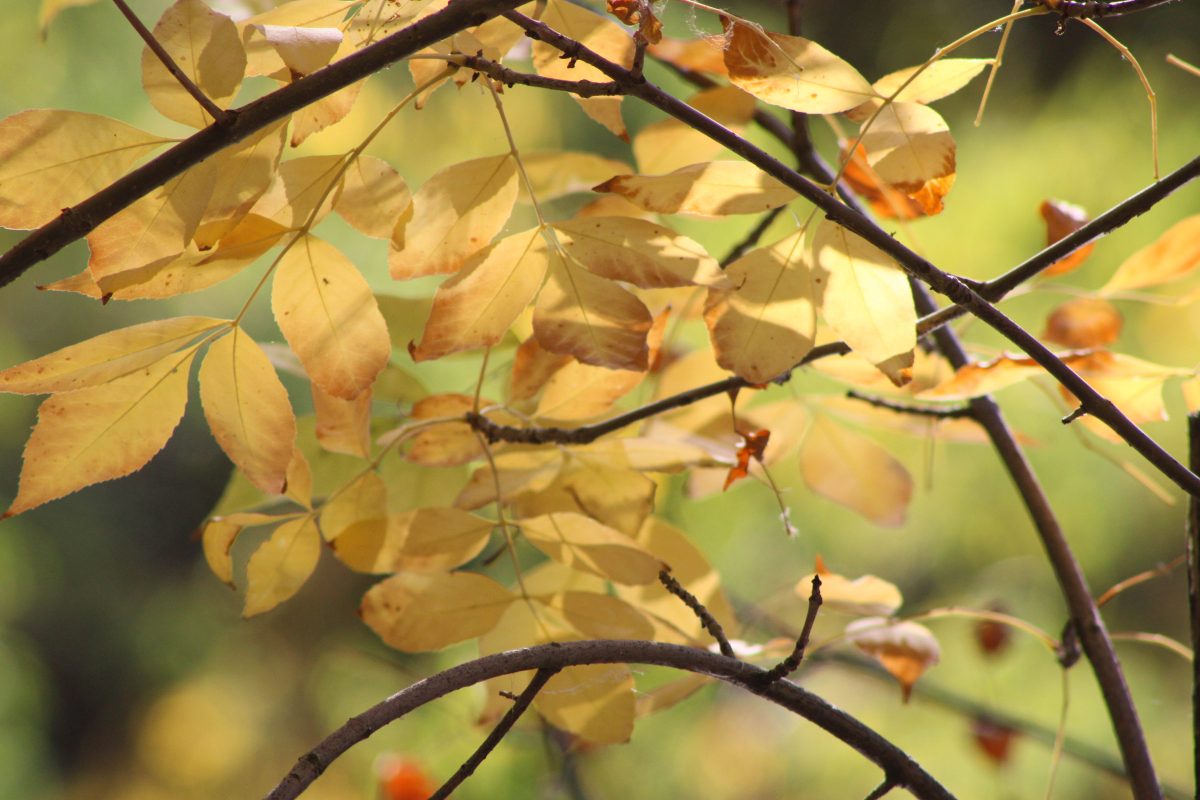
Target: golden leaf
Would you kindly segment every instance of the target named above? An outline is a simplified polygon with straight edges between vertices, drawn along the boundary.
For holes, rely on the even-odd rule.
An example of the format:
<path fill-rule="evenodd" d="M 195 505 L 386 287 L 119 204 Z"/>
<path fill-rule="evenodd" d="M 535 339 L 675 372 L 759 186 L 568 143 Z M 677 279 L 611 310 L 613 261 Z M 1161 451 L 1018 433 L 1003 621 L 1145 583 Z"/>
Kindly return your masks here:
<path fill-rule="evenodd" d="M 310 156 L 286 160 L 280 163 L 274 179 L 265 193 L 258 198 L 249 213 L 272 220 L 287 229 L 298 229 L 304 226 L 311 227 L 323 219 L 332 208 L 342 187 L 344 178 L 344 156 Z"/>
<path fill-rule="evenodd" d="M 270 610 L 291 597 L 301 588 L 315 569 L 320 556 L 321 538 L 312 514 L 281 523 L 271 535 L 252 555 L 247 566 L 247 588 L 242 615 L 248 618 Z"/>
<path fill-rule="evenodd" d="M 952 186 L 956 172 L 956 145 L 947 125 L 936 111 L 918 103 L 893 103 L 883 109 L 862 135 L 861 145 L 866 152 L 867 161 L 876 177 L 894 189 L 917 200 L 926 214 L 936 214 L 942 210 L 942 199 Z"/>
<path fill-rule="evenodd" d="M 643 584 L 655 581 L 661 566 L 659 561 L 627 535 L 580 514 L 570 513 L 552 513 L 519 521 L 522 533 L 529 542 L 555 560 L 568 566 L 604 577 L 617 583 L 632 584 Z"/>
<path fill-rule="evenodd" d="M 615 744 L 628 741 L 632 734 L 635 714 L 634 680 L 626 665 L 597 664 L 569 667 L 554 675 L 534 700 L 534 706 L 552 725 L 575 735 L 586 741 L 598 744 Z"/>
<path fill-rule="evenodd" d="M 230 552 L 236 538 L 244 528 L 271 524 L 278 521 L 278 517 L 259 513 L 237 513 L 210 519 L 202 527 L 200 536 L 204 555 L 207 563 L 215 576 L 231 588 L 235 588 L 233 581 L 233 566 Z"/>
<path fill-rule="evenodd" d="M 350 166 L 345 173 L 342 190 L 335 201 L 334 210 L 359 231 L 370 237 L 384 239 L 390 238 L 397 225 L 407 220 L 412 208 L 412 197 L 405 182 L 390 164 L 373 156 L 360 155 Z"/>
<path fill-rule="evenodd" d="M 372 402 L 372 390 L 368 389 L 352 400 L 345 400 L 327 393 L 318 384 L 310 384 L 313 401 L 313 408 L 316 419 L 316 438 L 325 450 L 366 459 L 370 456 L 370 433 Z"/>
<path fill-rule="evenodd" d="M 913 489 L 911 477 L 905 467 L 874 442 L 822 415 L 816 415 L 800 453 L 799 463 L 806 484 L 815 492 L 835 502 L 850 508 L 876 524 L 887 527 L 898 527 L 904 524 Z"/>
<path fill-rule="evenodd" d="M 1176 280 L 1200 267 L 1200 214 L 1186 218 L 1175 224 L 1151 244 L 1136 252 L 1123 263 L 1100 291 L 1105 294 L 1163 284 Z"/>
<path fill-rule="evenodd" d="M 344 485 L 328 498 L 321 510 L 319 524 L 325 541 L 334 541 L 350 527 L 360 522 L 383 521 L 388 517 L 387 500 L 387 487 L 378 473 L 368 469 Z"/>
<path fill-rule="evenodd" d="M 629 165 L 621 161 L 582 151 L 541 151 L 521 156 L 526 175 L 533 189 L 533 197 L 542 203 L 572 194 L 590 191 L 595 184 L 613 175 L 629 171 Z M 530 203 L 530 195 L 525 183 L 520 183 L 518 199 L 524 203 Z M 499 21 L 508 22 L 498 17 Z"/>
<path fill-rule="evenodd" d="M 217 177 L 201 220 L 192 240 L 200 251 L 207 251 L 239 225 L 251 208 L 270 186 L 278 169 L 285 139 L 287 121 L 283 120 L 261 130 L 241 141 L 222 150 L 213 159 L 216 165 Z"/>
<path fill-rule="evenodd" d="M 760 213 L 788 203 L 797 198 L 797 193 L 753 165 L 743 161 L 713 161 L 684 167 L 663 175 L 619 175 L 593 188 L 598 192 L 612 192 L 624 197 L 640 208 L 657 213 L 678 213 L 708 216 Z"/>
<path fill-rule="evenodd" d="M 1043 340 L 1074 349 L 1086 349 L 1110 344 L 1118 338 L 1123 325 L 1122 315 L 1112 304 L 1100 298 L 1079 298 L 1062 303 L 1056 307 L 1047 318 L 1046 328 L 1042 336 Z"/>
<path fill-rule="evenodd" d="M 802 598 L 810 598 L 814 573 L 821 579 L 820 590 L 824 608 L 862 616 L 890 616 L 898 610 L 904 599 L 895 584 L 872 575 L 863 575 L 853 579 L 828 571 L 818 555 L 816 572 L 802 577 L 794 587 L 795 593 Z"/>
<path fill-rule="evenodd" d="M 483 575 L 461 572 L 428 576 L 396 575 L 372 587 L 363 598 L 360 613 L 364 621 L 390 646 L 408 652 L 438 650 L 460 641 L 480 636 L 493 628 L 516 597 L 501 585 Z"/>
<path fill-rule="evenodd" d="M 565 252 L 593 273 L 604 278 L 626 282 L 642 288 L 658 288 L 696 285 L 726 287 L 733 284 L 722 273 L 717 263 L 700 244 L 665 227 L 651 222 L 625 217 L 590 216 L 556 224 L 554 228 Z"/>
<path fill-rule="evenodd" d="M 920 70 L 919 74 L 892 99 L 896 102 L 905 102 L 927 104 L 957 92 L 993 63 L 994 59 L 964 58 L 943 58 L 922 69 L 919 65 L 890 73 L 874 82 L 873 88 L 880 97 L 889 98 L 912 76 Z"/>
<path fill-rule="evenodd" d="M 490 520 L 453 508 L 422 508 L 381 518 L 366 517 L 345 527 L 333 542 L 335 553 L 346 564 L 357 571 L 379 573 L 407 571 L 427 573 L 443 571 L 457 567 L 476 557 L 487 544 L 495 524 Z"/>
<path fill-rule="evenodd" d="M 712 160 L 724 149 L 722 145 L 680 120 L 669 118 L 642 128 L 633 139 L 633 149 L 639 172 L 645 174 L 665 173 L 686 166 Z M 740 135 L 744 127 L 752 118 L 757 106 L 752 96 L 735 87 L 725 86 L 703 91 L 689 98 L 688 104 L 723 126 Z"/>
<path fill-rule="evenodd" d="M 577 591 L 562 591 L 549 596 L 535 598 L 541 603 L 559 612 L 567 624 L 585 638 L 599 639 L 648 640 L 654 637 L 654 627 L 641 611 L 621 599 L 597 592 Z"/>
<path fill-rule="evenodd" d="M 272 307 L 277 323 L 314 383 L 335 397 L 352 400 L 369 388 L 390 357 L 391 347 L 386 327 L 369 286 L 351 262 L 336 248 L 322 240 L 307 235 L 300 238 L 280 259 L 274 279 Z"/>
<path fill-rule="evenodd" d="M 1039 206 L 1039 212 L 1047 227 L 1046 246 L 1051 245 L 1082 227 L 1089 221 L 1086 211 L 1081 207 L 1059 200 L 1046 200 Z M 1069 273 L 1080 266 L 1089 256 L 1094 248 L 1095 241 L 1078 248 L 1043 271 L 1046 277 Z"/>
<path fill-rule="evenodd" d="M 860 649 L 880 662 L 888 672 L 900 682 L 905 702 L 909 698 L 912 687 L 927 669 L 937 664 L 940 658 L 940 646 L 931 631 L 916 622 L 888 620 L 881 617 L 867 617 L 850 623 L 846 628 L 847 639 Z"/>
<path fill-rule="evenodd" d="M 309 74 L 327 65 L 336 55 L 343 40 L 342 31 L 335 27 L 310 27 L 271 25 L 256 25 L 252 28 L 275 49 L 276 53 L 295 79 Z"/>

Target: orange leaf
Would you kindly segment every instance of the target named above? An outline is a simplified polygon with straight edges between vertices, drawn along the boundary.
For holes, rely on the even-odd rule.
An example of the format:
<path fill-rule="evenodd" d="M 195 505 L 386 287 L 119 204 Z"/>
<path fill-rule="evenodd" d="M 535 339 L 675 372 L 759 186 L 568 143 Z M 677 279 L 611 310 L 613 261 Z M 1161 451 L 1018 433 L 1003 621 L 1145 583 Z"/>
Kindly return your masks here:
<path fill-rule="evenodd" d="M 742 444 L 737 451 L 737 464 L 730 469 L 723 488 L 726 490 L 735 482 L 748 476 L 749 463 L 752 458 L 761 463 L 763 459 L 763 454 L 770 438 L 770 430 L 763 429 L 742 434 Z"/>
<path fill-rule="evenodd" d="M 1038 209 L 1047 226 L 1046 246 L 1051 245 L 1077 230 L 1089 221 L 1087 214 L 1081 207 L 1058 200 L 1045 200 Z M 1056 262 L 1044 271 L 1045 276 L 1051 276 L 1065 274 L 1077 268 L 1086 260 L 1093 250 L 1094 243 L 1088 243 Z"/>
<path fill-rule="evenodd" d="M 1136 252 L 1122 264 L 1101 291 L 1107 294 L 1115 291 L 1134 289 L 1162 284 L 1176 280 L 1200 267 L 1200 214 L 1183 219 L 1174 225 L 1153 243 Z"/>
<path fill-rule="evenodd" d="M 928 629 L 915 622 L 890 620 L 880 617 L 868 617 L 850 623 L 845 630 L 847 639 L 857 647 L 880 662 L 888 672 L 900 682 L 905 702 L 909 698 L 912 687 L 927 669 L 937 664 L 940 658 L 940 648 L 936 639 Z"/>
<path fill-rule="evenodd" d="M 972 735 L 976 744 L 983 753 L 998 766 L 1007 763 L 1010 757 L 1011 745 L 1016 735 L 1016 731 L 1012 728 L 992 721 L 984 717 L 980 717 L 972 720 Z"/>
<path fill-rule="evenodd" d="M 1102 299 L 1081 298 L 1068 301 L 1055 308 L 1048 317 L 1045 331 L 1042 335 L 1044 340 L 1075 349 L 1084 349 L 1102 346 L 1116 341 L 1122 329 L 1123 319 L 1119 311 L 1110 303 Z"/>

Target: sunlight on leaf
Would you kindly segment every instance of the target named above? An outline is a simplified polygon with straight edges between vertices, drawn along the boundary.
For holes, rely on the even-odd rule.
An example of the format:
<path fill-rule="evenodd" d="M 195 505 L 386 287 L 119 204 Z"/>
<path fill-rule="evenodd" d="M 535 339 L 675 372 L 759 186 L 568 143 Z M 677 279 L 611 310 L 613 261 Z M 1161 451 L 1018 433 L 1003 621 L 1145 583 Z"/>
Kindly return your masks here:
<path fill-rule="evenodd" d="M 428 576 L 396 575 L 375 585 L 364 596 L 360 610 L 363 620 L 386 644 L 402 651 L 413 652 L 438 650 L 460 641 L 480 636 L 493 628 L 516 597 L 495 581 L 482 575 L 462 572 Z"/>
<path fill-rule="evenodd" d="M 886 527 L 901 527 L 905 522 L 913 488 L 912 478 L 902 464 L 876 443 L 823 415 L 816 415 L 800 453 L 799 463 L 805 482 L 814 492 L 855 511 L 876 524 Z"/>
<path fill-rule="evenodd" d="M 243 616 L 248 618 L 268 611 L 290 598 L 302 587 L 315 569 L 320 556 L 321 538 L 316 523 L 310 513 L 302 517 L 282 523 L 272 533 L 269 539 L 256 550 L 248 562 L 246 579 L 247 585 Z"/>

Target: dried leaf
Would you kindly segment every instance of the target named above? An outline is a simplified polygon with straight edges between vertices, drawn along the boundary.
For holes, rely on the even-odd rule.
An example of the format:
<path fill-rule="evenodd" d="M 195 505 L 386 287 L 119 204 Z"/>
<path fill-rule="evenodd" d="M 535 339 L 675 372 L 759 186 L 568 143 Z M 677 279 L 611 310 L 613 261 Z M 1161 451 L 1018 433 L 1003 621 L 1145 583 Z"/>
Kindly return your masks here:
<path fill-rule="evenodd" d="M 1100 298 L 1080 298 L 1065 302 L 1056 307 L 1047 318 L 1046 328 L 1042 336 L 1043 340 L 1059 344 L 1072 349 L 1086 349 L 1107 345 L 1117 340 L 1123 325 L 1122 315 L 1112 304 Z"/>
<path fill-rule="evenodd" d="M 269 360 L 256 343 L 237 326 L 231 333 L 220 338 L 210 346 L 199 372 L 200 397 L 209 426 L 220 447 L 255 486 L 270 494 L 281 494 L 286 484 L 286 473 L 291 460 L 296 431 L 295 417 L 286 391 Z"/>
<path fill-rule="evenodd" d="M 900 682 L 905 702 L 909 698 L 912 687 L 927 669 L 937 664 L 940 658 L 940 648 L 934 635 L 925 627 L 915 622 L 890 620 L 880 617 L 867 617 L 850 623 L 846 628 L 847 639 L 865 653 L 879 661 L 890 674 Z"/>
<path fill-rule="evenodd" d="M 742 20 L 722 15 L 721 20 L 726 37 L 724 59 L 731 83 L 767 103 L 800 112 L 814 114 L 832 114 L 853 108 L 873 98 L 876 94 L 868 81 L 849 64 L 811 40 L 764 31 L 758 26 Z"/>
<path fill-rule="evenodd" d="M 337 249 L 323 240 L 307 235 L 300 238 L 280 259 L 274 278 L 272 307 L 277 323 L 314 383 L 333 396 L 351 400 L 368 390 L 390 357 L 391 347 L 386 326 L 370 288 L 353 264 Z"/>
<path fill-rule="evenodd" d="M 703 216 L 717 216 L 760 213 L 788 203 L 797 198 L 797 193 L 746 161 L 712 161 L 684 167 L 663 175 L 619 175 L 595 187 L 593 191 L 616 193 L 648 211 L 670 214 L 679 213 Z"/>
<path fill-rule="evenodd" d="M 894 584 L 873 575 L 865 575 L 852 579 L 828 571 L 818 555 L 815 574 L 822 580 L 820 589 L 824 608 L 861 616 L 890 616 L 899 609 L 903 601 L 900 591 Z M 808 598 L 811 592 L 813 573 L 800 578 L 794 590 L 799 597 Z"/>
<path fill-rule="evenodd" d="M 428 576 L 396 575 L 375 585 L 364 596 L 359 615 L 389 646 L 409 652 L 438 650 L 460 641 L 476 637 L 492 629 L 516 597 L 501 585 L 483 575 L 462 572 Z"/>
<path fill-rule="evenodd" d="M 1200 214 L 1183 219 L 1174 225 L 1154 242 L 1138 251 L 1126 260 L 1100 291 L 1105 294 L 1163 284 L 1179 279 L 1196 269 L 1200 264 Z"/>
<path fill-rule="evenodd" d="M 682 68 L 717 75 L 727 75 L 724 58 L 724 44 L 723 37 L 716 36 L 684 40 L 665 37 L 660 41 L 649 46 L 648 52 L 656 58 Z"/>
<path fill-rule="evenodd" d="M 526 539 L 553 559 L 570 567 L 588 572 L 622 584 L 645 584 L 656 580 L 661 566 L 660 562 L 628 536 L 580 514 L 570 513 L 555 513 L 521 520 L 519 524 Z"/>
<path fill-rule="evenodd" d="M 883 109 L 864 132 L 860 141 L 869 165 L 879 180 L 920 203 L 925 214 L 934 215 L 942 210 L 944 196 L 951 190 L 956 174 L 956 145 L 947 125 L 938 113 L 932 109 L 916 103 L 893 103 Z"/>
<path fill-rule="evenodd" d="M 1039 206 L 1039 212 L 1047 228 L 1046 245 L 1050 246 L 1086 224 L 1089 220 L 1086 211 L 1081 207 L 1058 200 L 1046 200 Z M 1094 242 L 1082 246 L 1044 270 L 1043 274 L 1048 277 L 1068 273 L 1079 267 L 1090 255 L 1094 247 Z"/>
<path fill-rule="evenodd" d="M 729 471 L 723 489 L 727 490 L 733 483 L 748 476 L 751 459 L 761 463 L 763 459 L 763 454 L 770 438 L 770 430 L 762 429 L 741 434 L 742 443 L 738 448 L 736 454 L 737 462 Z"/>
<path fill-rule="evenodd" d="M 268 611 L 290 598 L 301 588 L 315 569 L 320 557 L 321 539 L 315 520 L 310 513 L 302 517 L 282 523 L 272 533 L 269 539 L 261 545 L 250 558 L 247 568 L 247 588 L 242 616 L 248 618 Z"/>
<path fill-rule="evenodd" d="M 983 754 L 996 764 L 1001 765 L 1008 763 L 1012 743 L 1016 737 L 1017 732 L 1013 728 L 992 721 L 983 717 L 979 717 L 972 720 L 971 733 L 976 744 Z"/>
<path fill-rule="evenodd" d="M 898 527 L 904 524 L 913 489 L 911 477 L 903 465 L 876 443 L 822 415 L 816 415 L 800 453 L 799 463 L 806 484 L 815 492 L 855 511 L 876 524 L 887 527 Z"/>

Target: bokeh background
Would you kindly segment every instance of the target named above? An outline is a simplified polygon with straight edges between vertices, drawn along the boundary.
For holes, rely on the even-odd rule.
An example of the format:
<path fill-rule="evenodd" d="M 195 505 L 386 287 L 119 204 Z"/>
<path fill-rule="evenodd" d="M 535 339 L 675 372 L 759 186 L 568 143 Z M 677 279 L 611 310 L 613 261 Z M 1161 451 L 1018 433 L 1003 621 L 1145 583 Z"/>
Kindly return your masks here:
<path fill-rule="evenodd" d="M 342 720 L 423 675 L 472 656 L 469 645 L 425 657 L 387 650 L 354 616 L 367 580 L 326 559 L 298 597 L 264 617 L 242 621 L 239 598 L 208 573 L 193 533 L 219 498 L 231 468 L 207 433 L 196 396 L 168 447 L 142 471 L 0 524 L 0 797 L 129 799 L 262 796 L 303 752 Z M 919 486 L 905 527 L 883 530 L 806 491 L 795 473 L 780 476 L 801 535 L 793 542 L 781 536 L 772 495 L 750 482 L 710 499 L 688 501 L 678 480 L 662 486 L 658 506 L 705 550 L 738 604 L 795 624 L 804 610 L 791 588 L 819 552 L 840 573 L 876 573 L 900 585 L 909 614 L 944 605 L 999 606 L 1057 635 L 1066 615 L 1030 524 L 995 455 L 983 448 L 909 437 L 877 436 L 914 473 Z M 959 178 L 943 215 L 912 226 L 922 251 L 945 268 L 977 279 L 997 275 L 1044 244 L 1037 204 L 1054 196 L 1100 212 L 1152 180 L 1147 100 L 1129 65 L 1094 35 L 1073 24 L 1059 37 L 1043 17 L 1017 26 L 982 128 L 971 125 L 983 81 L 938 104 L 959 142 Z M 708 688 L 692 701 L 640 724 L 629 746 L 575 753 L 534 722 L 522 726 L 459 793 L 460 797 L 653 797 L 756 798 L 865 796 L 881 777 L 863 759 L 804 722 L 732 691 Z M 804 671 L 802 682 L 892 738 L 965 799 L 1041 796 L 1050 770 L 1050 749 L 1035 733 L 1056 726 L 1063 692 L 1058 666 L 1032 638 L 1017 636 L 995 657 L 980 652 L 971 622 L 933 621 L 944 657 L 905 705 L 895 684 L 857 666 L 825 660 Z M 1061 427 L 1054 392 L 1032 383 L 1004 391 L 1000 400 L 1022 432 L 1038 443 L 1030 454 L 1096 591 L 1182 553 L 1184 502 L 1172 486 L 1165 502 L 1121 470 L 1131 453 Z M 104 113 L 149 130 L 180 133 L 153 111 L 139 90 L 140 41 L 108 3 L 66 11 L 39 42 L 35 1 L 8 4 L 0 18 L 0 115 L 38 106 Z M 0 366 L 11 365 L 119 326 L 181 313 L 229 315 L 253 287 L 256 269 L 197 296 L 156 303 L 100 305 L 77 296 L 39 293 L 35 286 L 82 270 L 87 251 L 80 242 L 0 291 Z M 869 79 L 920 62 L 941 45 L 1008 10 L 1008 0 L 805 0 L 805 33 L 854 63 Z M 477 744 L 480 695 L 463 692 L 381 732 L 347 756 L 309 791 L 310 798 L 376 798 L 380 759 L 405 759 L 441 782 Z M 1200 8 L 1181 2 L 1107 24 L 1138 56 L 1158 94 L 1163 171 L 1194 156 L 1200 143 L 1200 80 L 1164 63 L 1166 52 L 1200 63 Z M 444 164 L 503 150 L 491 99 L 471 88 L 442 90 L 420 113 L 405 113 L 374 148 L 415 187 Z M 1163 780 L 1190 794 L 1189 666 L 1166 649 L 1121 643 L 1120 650 Z M 584 148 L 632 161 L 627 147 L 590 122 L 566 99 L 517 88 L 505 95 L 521 148 Z M 1200 364 L 1200 317 L 1184 306 L 1123 302 L 1127 326 L 1118 350 L 1188 369 Z M 1193 184 L 1106 240 L 1082 269 L 1061 283 L 1083 291 L 1100 286 L 1127 255 L 1200 207 L 1200 188 Z M 1111 627 L 1186 637 L 1184 579 L 1179 571 L 1129 592 L 1105 609 Z M 1116 748 L 1090 672 L 1082 662 L 1068 674 L 1072 750 L 1110 759 Z M 351 119 L 305 143 L 304 152 L 333 152 L 354 145 L 410 82 L 398 66 L 369 82 Z M 36 398 L 0 397 L 0 504 L 15 494 L 21 449 L 36 416 Z M 383 249 L 330 222 L 321 230 L 352 256 L 381 293 L 428 292 L 430 285 L 391 285 Z M 1056 797 L 1126 797 L 1122 782 L 1068 754 L 1060 768 Z M 976 740 L 978 708 L 1019 718 L 1031 726 L 998 762 Z M 1033 330 L 1073 290 L 1051 286 L 1006 302 L 1004 309 Z M 678 220 L 679 228 L 721 254 L 754 222 Z M 1170 419 L 1150 432 L 1178 455 L 1184 451 L 1182 403 L 1169 385 Z M 715 31 L 712 21 L 668 2 L 668 35 Z M 785 30 L 781 3 L 737 2 L 730 10 Z M 257 304 L 247 324 L 255 336 L 278 342 L 265 301 Z M 982 354 L 1004 347 L 992 334 L 969 323 L 961 327 Z M 632 130 L 660 118 L 630 100 L 625 111 Z M 776 393 L 830 391 L 833 385 L 803 377 Z M 131 5 L 150 23 L 168 4 L 145 0 Z M 964 53 L 989 57 L 1000 37 L 991 34 Z M 818 628 L 818 638 L 836 633 L 843 621 L 830 616 Z M 232 14 L 253 4 L 222 0 L 213 5 Z M 831 134 L 818 120 L 813 127 L 828 155 Z M 679 82 L 652 66 L 651 75 L 682 91 Z M 0 247 L 10 247 L 21 235 L 0 231 Z M 747 637 L 761 641 L 774 633 L 750 626 Z"/>

